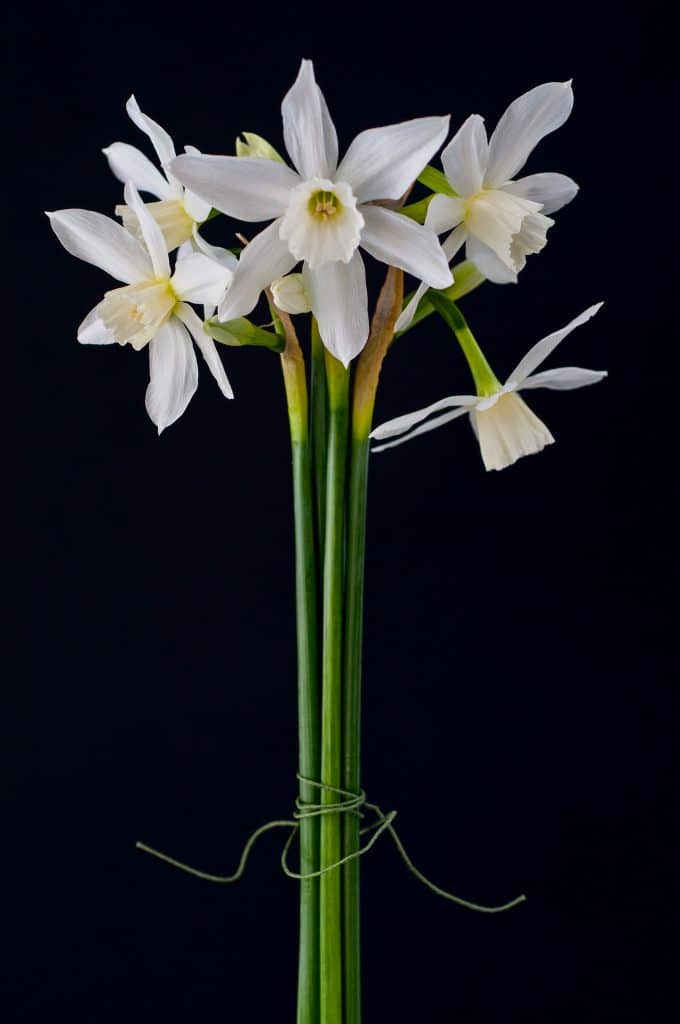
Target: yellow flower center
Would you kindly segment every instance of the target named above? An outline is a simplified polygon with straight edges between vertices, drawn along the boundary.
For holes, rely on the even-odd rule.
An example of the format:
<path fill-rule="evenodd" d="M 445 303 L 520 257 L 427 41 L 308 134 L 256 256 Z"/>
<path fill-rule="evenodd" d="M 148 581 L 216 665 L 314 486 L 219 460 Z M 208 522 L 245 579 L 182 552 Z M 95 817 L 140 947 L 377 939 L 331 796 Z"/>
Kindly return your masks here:
<path fill-rule="evenodd" d="M 342 206 L 336 194 L 330 191 L 323 190 L 319 190 L 312 194 L 309 200 L 308 207 L 311 214 L 323 223 L 336 216 L 341 211 Z"/>

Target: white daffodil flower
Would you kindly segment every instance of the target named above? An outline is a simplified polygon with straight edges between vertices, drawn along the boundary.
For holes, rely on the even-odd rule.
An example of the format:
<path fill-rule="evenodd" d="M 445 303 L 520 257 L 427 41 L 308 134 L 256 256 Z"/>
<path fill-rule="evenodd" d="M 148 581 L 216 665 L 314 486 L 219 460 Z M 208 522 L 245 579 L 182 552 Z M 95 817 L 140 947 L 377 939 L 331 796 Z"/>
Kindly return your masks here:
<path fill-rule="evenodd" d="M 302 261 L 305 286 L 325 347 L 346 366 L 364 346 L 369 330 L 365 270 L 359 247 L 382 262 L 401 268 L 441 290 L 453 282 L 441 245 L 431 230 L 389 209 L 371 204 L 377 199 L 399 199 L 445 139 L 449 117 L 428 117 L 365 131 L 356 137 L 339 165 L 336 132 L 310 62 L 303 59 L 297 79 L 282 102 L 284 140 L 295 170 L 278 161 L 251 157 L 181 155 L 171 162 L 171 170 L 181 181 L 217 209 L 245 221 L 274 221 L 245 247 L 228 293 L 218 308 L 220 320 L 228 321 L 252 312 L 262 290 Z"/>
<path fill-rule="evenodd" d="M 176 155 L 173 140 L 163 128 L 141 111 L 133 94 L 127 101 L 126 110 L 133 123 L 149 137 L 163 170 L 162 174 L 139 149 L 126 143 L 115 142 L 103 151 L 115 176 L 124 183 L 131 181 L 139 191 L 147 192 L 157 197 L 159 201 L 145 205 L 161 229 L 169 252 L 191 239 L 195 239 L 199 248 L 204 248 L 197 229 L 210 214 L 211 205 L 189 190 L 184 188 L 167 166 Z M 138 238 L 143 236 L 134 210 L 128 205 L 118 205 L 115 212 L 122 219 L 124 227 Z M 195 154 L 200 152 L 193 147 L 187 146 L 185 152 Z"/>
<path fill-rule="evenodd" d="M 513 180 L 539 141 L 566 121 L 574 104 L 571 82 L 543 84 L 524 94 L 509 105 L 488 141 L 483 118 L 475 113 L 468 118 L 442 153 L 442 163 L 447 180 L 457 196 L 435 194 L 428 207 L 425 224 L 438 234 L 456 229 L 444 240 L 443 248 L 450 261 L 466 243 L 466 257 L 493 283 L 515 283 L 528 255 L 540 252 L 545 245 L 547 232 L 554 222 L 547 214 L 555 212 L 575 197 L 578 187 L 572 179 L 560 173 L 540 173 Z M 397 322 L 396 329 L 403 330 L 408 326 L 428 285 L 423 282 Z"/>
<path fill-rule="evenodd" d="M 487 395 L 458 395 L 445 398 L 413 413 L 404 415 L 383 424 L 372 431 L 371 438 L 382 439 L 402 434 L 397 440 L 373 449 L 376 453 L 393 447 L 468 413 L 480 446 L 483 462 L 487 470 L 501 470 L 523 456 L 536 453 L 555 441 L 547 427 L 531 410 L 516 392 L 541 387 L 558 390 L 570 390 L 598 382 L 606 376 L 606 371 L 597 371 L 576 367 L 565 367 L 534 373 L 537 368 L 572 330 L 589 320 L 602 307 L 600 303 L 587 309 L 565 327 L 547 336 L 530 349 L 504 383 Z M 423 423 L 430 415 L 452 407 L 459 407 Z"/>
<path fill-rule="evenodd" d="M 233 394 L 213 340 L 203 330 L 202 322 L 188 303 L 204 303 L 214 307 L 231 277 L 231 271 L 202 253 L 193 252 L 178 261 L 172 276 L 165 242 L 158 224 L 141 200 L 134 185 L 128 182 L 124 195 L 140 226 L 144 245 L 116 222 L 97 212 L 75 209 L 47 213 L 53 230 L 69 253 L 100 268 L 125 284 L 108 292 L 78 327 L 78 341 L 84 344 L 128 344 L 138 351 L 149 345 L 150 380 L 146 394 L 146 408 L 159 433 L 183 413 L 197 388 L 198 367 L 191 337 L 200 349 L 223 395 L 232 399 Z"/>

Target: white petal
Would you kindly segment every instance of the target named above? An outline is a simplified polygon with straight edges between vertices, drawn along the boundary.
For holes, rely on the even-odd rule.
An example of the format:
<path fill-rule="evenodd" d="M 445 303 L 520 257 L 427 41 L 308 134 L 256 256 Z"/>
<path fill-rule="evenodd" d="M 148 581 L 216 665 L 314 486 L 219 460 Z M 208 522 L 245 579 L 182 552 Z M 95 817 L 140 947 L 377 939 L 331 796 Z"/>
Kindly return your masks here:
<path fill-rule="evenodd" d="M 453 280 L 446 257 L 436 236 L 432 231 L 407 217 L 382 207 L 365 205 L 360 208 L 366 222 L 361 237 L 361 246 L 375 258 L 385 263 L 402 269 L 435 288 L 442 289 L 451 285 Z"/>
<path fill-rule="evenodd" d="M 77 339 L 82 344 L 104 345 L 109 344 L 113 344 L 117 341 L 114 336 L 105 326 L 100 317 L 100 308 L 101 302 L 84 318 L 77 331 Z"/>
<path fill-rule="evenodd" d="M 200 234 L 196 227 L 194 227 L 193 242 L 196 248 L 212 259 L 233 272 L 238 265 L 238 261 L 235 255 L 228 249 L 214 245 L 206 241 Z M 187 243 L 188 248 L 181 254 L 178 250 L 178 259 L 183 258 L 193 252 L 192 243 Z"/>
<path fill-rule="evenodd" d="M 553 213 L 571 201 L 576 195 L 580 188 L 570 177 L 558 173 L 548 172 L 526 176 L 516 181 L 507 182 L 504 186 L 504 190 L 542 204 L 541 214 L 546 215 Z"/>
<path fill-rule="evenodd" d="M 437 234 L 449 231 L 462 222 L 465 216 L 466 208 L 465 201 L 459 198 L 436 194 L 429 203 L 424 225 Z"/>
<path fill-rule="evenodd" d="M 337 165 L 338 151 L 337 135 L 323 96 L 316 82 L 312 61 L 302 60 L 297 79 L 286 95 L 282 103 L 283 131 L 285 143 L 293 164 L 304 179 L 315 177 L 329 178 L 333 176 Z"/>
<path fill-rule="evenodd" d="M 469 408 L 460 408 L 453 411 L 434 418 L 402 436 L 396 440 L 372 449 L 372 452 L 379 452 L 399 445 L 417 436 L 424 434 L 458 418 L 469 412 Z"/>
<path fill-rule="evenodd" d="M 405 330 L 411 323 L 416 312 L 421 299 L 429 287 L 424 281 L 419 286 L 411 299 L 398 318 L 395 325 L 395 332 Z M 467 235 L 467 230 L 464 224 L 460 224 L 442 243 L 442 248 L 447 259 L 451 261 L 465 242 Z"/>
<path fill-rule="evenodd" d="M 463 411 L 477 404 L 479 397 L 475 395 L 457 395 L 447 397 L 418 410 L 395 418 L 375 428 L 369 436 L 375 439 L 383 439 L 409 430 L 414 426 L 434 413 L 455 406 L 461 406 Z"/>
<path fill-rule="evenodd" d="M 489 145 L 489 159 L 484 182 L 487 187 L 493 188 L 501 186 L 515 175 L 521 168 L 538 142 L 546 135 L 560 127 L 567 120 L 573 105 L 573 94 L 570 82 L 543 84 L 527 92 L 512 102 L 503 115 L 491 137 Z"/>
<path fill-rule="evenodd" d="M 548 335 L 531 348 L 515 368 L 506 381 L 506 387 L 516 387 L 523 386 L 526 379 L 552 352 L 571 331 L 585 323 L 599 311 L 604 303 L 600 302 L 588 308 L 563 328 Z"/>
<path fill-rule="evenodd" d="M 187 188 L 184 192 L 184 205 L 189 216 L 198 224 L 202 224 L 208 217 L 212 208 L 212 204 L 206 201 Z M 199 150 L 195 147 L 186 145 L 185 148 L 185 153 L 192 155 L 201 155 Z"/>
<path fill-rule="evenodd" d="M 233 276 L 232 271 L 200 252 L 196 252 L 178 261 L 171 282 L 174 291 L 178 298 L 187 302 L 207 304 L 213 306 L 217 305 L 222 298 Z"/>
<path fill-rule="evenodd" d="M 181 416 L 196 390 L 198 381 L 198 367 L 190 336 L 180 321 L 173 317 L 161 328 L 149 344 L 150 381 L 146 393 L 145 403 L 148 414 L 157 427 L 159 434 Z"/>
<path fill-rule="evenodd" d="M 598 371 L 577 367 L 561 367 L 555 369 L 544 371 L 526 378 L 517 390 L 523 390 L 542 387 L 557 390 L 571 390 L 599 382 L 607 375 L 607 371 Z"/>
<path fill-rule="evenodd" d="M 182 183 L 216 208 L 229 215 L 242 220 L 251 222 L 268 220 L 280 216 L 286 209 L 290 192 L 300 181 L 298 175 L 285 165 L 279 162 L 257 158 L 201 155 L 185 155 L 178 156 L 171 164 L 172 171 Z"/>
<path fill-rule="evenodd" d="M 158 156 L 162 167 L 175 157 L 175 147 L 170 135 L 156 122 L 141 111 L 134 95 L 131 95 L 126 104 L 127 113 L 135 125 L 148 136 Z"/>
<path fill-rule="evenodd" d="M 290 253 L 286 242 L 280 239 L 279 234 L 281 221 L 277 220 L 254 238 L 244 249 L 237 266 L 232 283 L 219 309 L 219 318 L 223 321 L 232 320 L 250 313 L 255 306 L 263 289 L 269 286 L 275 279 L 288 273 L 296 263 L 295 259 Z"/>
<path fill-rule="evenodd" d="M 399 199 L 414 181 L 444 140 L 448 131 L 449 116 L 421 118 L 365 131 L 359 134 L 351 144 L 337 171 L 336 180 L 348 181 L 360 201 L 365 202 L 376 199 Z"/>
<path fill-rule="evenodd" d="M 346 368 L 352 359 L 362 350 L 367 340 L 369 331 L 368 302 L 364 265 L 360 254 L 357 250 L 348 264 L 341 261 L 326 264 L 313 270 L 305 266 L 303 271 L 306 288 L 323 344 Z"/>
<path fill-rule="evenodd" d="M 497 255 L 486 245 L 474 236 L 469 235 L 467 239 L 466 256 L 486 278 L 495 283 L 503 284 L 517 282 L 517 274 L 501 261 Z"/>
<path fill-rule="evenodd" d="M 128 182 L 125 187 L 124 194 L 126 203 L 137 217 L 138 224 L 151 259 L 154 272 L 157 278 L 169 278 L 170 270 L 166 241 L 159 225 L 152 215 L 145 206 L 132 182 Z"/>
<path fill-rule="evenodd" d="M 462 197 L 467 197 L 478 191 L 482 186 L 488 159 L 488 141 L 483 118 L 475 113 L 466 120 L 442 153 L 441 159 L 447 179 L 455 191 Z"/>
<path fill-rule="evenodd" d="M 131 180 L 139 190 L 151 193 L 160 199 L 166 200 L 175 198 L 175 190 L 146 156 L 139 149 L 126 143 L 116 142 L 102 151 L 106 157 L 113 173 L 121 182 L 126 183 Z"/>
<path fill-rule="evenodd" d="M 128 283 L 136 282 L 153 276 L 153 268 L 149 257 L 142 245 L 119 224 L 104 215 L 92 211 L 69 209 L 47 213 L 52 228 L 62 244 L 71 254 L 98 267 L 118 280 Z"/>
<path fill-rule="evenodd" d="M 234 397 L 233 392 L 225 372 L 214 341 L 203 329 L 202 323 L 192 308 L 181 302 L 177 307 L 176 314 L 183 322 L 189 330 L 194 340 L 204 356 L 205 360 L 223 395 L 230 399 Z"/>

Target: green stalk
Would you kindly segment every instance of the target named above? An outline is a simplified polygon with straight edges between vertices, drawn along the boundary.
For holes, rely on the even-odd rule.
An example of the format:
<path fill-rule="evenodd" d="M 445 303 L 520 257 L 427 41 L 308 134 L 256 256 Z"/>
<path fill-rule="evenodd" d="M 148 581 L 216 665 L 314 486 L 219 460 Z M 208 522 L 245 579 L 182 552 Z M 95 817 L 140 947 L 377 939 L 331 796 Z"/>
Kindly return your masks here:
<path fill-rule="evenodd" d="M 312 481 L 312 453 L 308 433 L 308 399 L 303 357 L 291 322 L 284 314 L 281 319 L 288 341 L 281 357 L 289 414 L 292 453 L 295 531 L 296 605 L 298 668 L 298 718 L 299 774 L 309 779 L 317 779 L 319 772 L 319 713 L 317 615 L 317 588 Z M 300 880 L 300 919 L 297 1024 L 319 1024 L 319 878 Z M 300 873 L 304 875 L 319 871 L 319 818 L 308 817 L 300 820 L 299 836 L 300 850 Z M 301 781 L 299 785 L 299 799 L 304 803 L 318 803 L 318 794 L 315 788 Z"/>
<path fill-rule="evenodd" d="M 349 372 L 326 351 L 326 370 L 329 402 L 326 483 L 322 677 L 321 754 L 321 783 L 336 788 L 342 787 L 342 707 L 343 583 L 346 466 L 349 407 Z M 320 880 L 320 1020 L 324 1024 L 343 1024 L 342 913 L 341 872 L 339 868 L 322 874 Z M 326 868 L 340 860 L 342 855 L 342 823 L 340 814 L 331 812 L 321 816 L 321 869 Z M 338 794 L 322 789 L 321 803 L 328 804 L 337 802 Z"/>
<path fill-rule="evenodd" d="M 390 267 L 378 300 L 368 341 L 357 363 L 352 406 L 351 447 L 347 535 L 346 588 L 344 653 L 343 766 L 342 788 L 358 794 L 361 788 L 361 713 L 362 653 L 369 437 L 378 382 L 383 361 L 393 337 L 394 325 L 402 307 L 403 293 L 403 273 Z M 362 1015 L 360 946 L 360 858 L 356 857 L 343 865 L 343 909 L 345 1024 L 360 1024 Z M 346 814 L 343 823 L 343 857 L 351 856 L 360 849 L 360 820 L 355 814 Z"/>
<path fill-rule="evenodd" d="M 367 436 L 356 436 L 353 431 L 351 445 L 347 540 L 346 589 L 343 742 L 343 789 L 358 794 L 361 786 L 361 684 L 367 495 L 369 441 Z M 345 1009 L 345 1024 L 361 1024 L 360 889 L 360 859 L 356 858 L 343 865 L 344 975 Z M 343 855 L 347 856 L 357 851 L 360 845 L 360 818 L 352 813 L 344 815 Z"/>
<path fill-rule="evenodd" d="M 316 508 L 318 551 L 318 564 L 324 566 L 325 505 L 326 499 L 326 463 L 328 400 L 324 359 L 324 348 L 318 330 L 316 320 L 312 317 L 311 338 L 312 363 L 311 368 L 311 433 L 314 467 L 314 484 Z"/>

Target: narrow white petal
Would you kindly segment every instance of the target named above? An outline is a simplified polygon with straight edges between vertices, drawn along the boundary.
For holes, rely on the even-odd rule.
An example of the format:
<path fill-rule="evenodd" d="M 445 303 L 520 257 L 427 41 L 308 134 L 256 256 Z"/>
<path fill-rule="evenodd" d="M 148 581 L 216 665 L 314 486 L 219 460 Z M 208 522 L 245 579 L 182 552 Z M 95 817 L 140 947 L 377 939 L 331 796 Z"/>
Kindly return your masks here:
<path fill-rule="evenodd" d="M 166 241 L 159 225 L 142 201 L 133 183 L 129 181 L 125 187 L 124 194 L 126 203 L 136 216 L 143 239 L 150 256 L 156 278 L 167 278 L 171 275 Z"/>
<path fill-rule="evenodd" d="M 541 214 L 546 215 L 553 213 L 561 208 L 571 201 L 579 191 L 579 187 L 573 179 L 560 173 L 546 172 L 526 176 L 516 181 L 507 182 L 503 190 L 542 204 Z"/>
<path fill-rule="evenodd" d="M 415 293 L 396 321 L 395 331 L 405 330 L 411 323 L 416 312 L 421 299 L 429 287 L 426 282 L 422 282 L 418 287 Z M 442 249 L 448 261 L 452 260 L 465 242 L 467 235 L 467 230 L 464 224 L 460 224 L 442 243 Z"/>
<path fill-rule="evenodd" d="M 607 376 L 607 371 L 598 371 L 577 367 L 562 367 L 541 372 L 527 377 L 517 390 L 523 390 L 542 387 L 557 390 L 571 390 L 599 382 Z"/>
<path fill-rule="evenodd" d="M 366 222 L 361 237 L 361 246 L 375 258 L 386 264 L 394 266 L 412 274 L 432 287 L 442 289 L 452 285 L 453 279 L 446 258 L 436 235 L 426 227 L 398 213 L 381 207 L 365 205 L 360 208 Z"/>
<path fill-rule="evenodd" d="M 187 302 L 206 304 L 212 306 L 218 305 L 233 277 L 233 272 L 199 251 L 177 261 L 174 274 L 171 279 L 171 285 L 178 298 Z"/>
<path fill-rule="evenodd" d="M 489 247 L 473 235 L 469 235 L 467 239 L 466 256 L 486 278 L 495 283 L 502 284 L 517 282 L 517 274 L 504 263 L 499 258 Z"/>
<path fill-rule="evenodd" d="M 212 204 L 203 199 L 187 188 L 184 192 L 184 205 L 186 210 L 189 215 L 196 223 L 201 224 L 206 220 L 210 213 L 212 208 Z M 201 155 L 200 151 L 195 147 L 187 145 L 184 152 L 191 155 Z"/>
<path fill-rule="evenodd" d="M 200 251 L 233 272 L 238 265 L 238 261 L 235 255 L 228 249 L 214 245 L 206 241 L 195 227 L 193 234 L 193 244 Z M 186 243 L 187 247 L 181 255 L 178 250 L 178 259 L 189 255 L 193 249 L 192 242 Z"/>
<path fill-rule="evenodd" d="M 277 278 L 283 276 L 290 271 L 295 264 L 295 259 L 289 252 L 287 244 L 279 237 L 280 223 L 278 219 L 256 236 L 244 249 L 237 266 L 232 283 L 219 309 L 219 318 L 223 321 L 232 320 L 250 313 L 255 306 L 263 289 L 267 287 Z"/>
<path fill-rule="evenodd" d="M 570 82 L 543 84 L 527 92 L 512 102 L 503 115 L 491 137 L 489 145 L 489 158 L 484 183 L 487 187 L 496 188 L 510 180 L 521 168 L 538 142 L 546 135 L 560 127 L 567 120 L 573 105 L 573 94 Z"/>
<path fill-rule="evenodd" d="M 175 157 L 175 148 L 171 137 L 160 125 L 141 111 L 135 97 L 131 95 L 126 104 L 126 109 L 130 118 L 137 127 L 148 136 L 158 156 L 160 162 L 163 166 Z"/>
<path fill-rule="evenodd" d="M 184 303 L 180 303 L 177 308 L 176 314 L 183 322 L 190 332 L 195 342 L 201 351 L 210 370 L 224 396 L 231 399 L 235 397 L 213 340 L 203 329 L 202 323 L 192 308 Z"/>
<path fill-rule="evenodd" d="M 444 140 L 448 131 L 449 117 L 427 117 L 364 131 L 355 138 L 338 168 L 336 179 L 348 182 L 361 202 L 377 199 L 399 199 L 414 181 Z"/>
<path fill-rule="evenodd" d="M 462 197 L 470 196 L 481 189 L 487 164 L 489 147 L 483 118 L 475 113 L 466 120 L 451 141 L 442 152 L 441 159 L 446 176 L 453 189 Z"/>
<path fill-rule="evenodd" d="M 130 181 L 134 183 L 138 190 L 148 192 L 160 199 L 166 200 L 175 198 L 175 190 L 152 163 L 145 154 L 135 147 L 121 142 L 116 142 L 103 150 L 113 174 L 123 183 Z"/>
<path fill-rule="evenodd" d="M 113 344 L 116 342 L 114 335 L 107 329 L 100 317 L 100 308 L 101 302 L 84 318 L 77 331 L 77 339 L 82 344 L 102 345 Z"/>
<path fill-rule="evenodd" d="M 384 439 L 409 430 L 414 426 L 434 413 L 455 406 L 461 406 L 463 412 L 478 403 L 479 397 L 475 395 L 455 395 L 447 397 L 411 413 L 402 415 L 384 423 L 374 429 L 369 436 L 374 439 Z"/>
<path fill-rule="evenodd" d="M 396 440 L 372 449 L 371 450 L 376 453 L 399 445 L 417 436 L 424 434 L 458 418 L 469 412 L 469 408 L 460 408 L 453 411 L 434 418 L 402 436 Z"/>
<path fill-rule="evenodd" d="M 336 132 L 322 93 L 315 80 L 313 65 L 310 60 L 302 60 L 297 79 L 284 98 L 282 105 L 283 129 L 285 144 L 293 164 L 304 179 L 315 177 L 329 178 L 333 176 L 337 165 L 338 153 L 338 144 Z"/>
<path fill-rule="evenodd" d="M 588 308 L 563 328 L 548 335 L 531 348 L 515 368 L 506 381 L 508 387 L 515 387 L 523 386 L 526 379 L 552 352 L 564 339 L 571 331 L 585 323 L 597 313 L 604 303 L 600 302 Z"/>
<path fill-rule="evenodd" d="M 186 329 L 180 321 L 173 317 L 161 328 L 149 344 L 150 381 L 146 393 L 145 403 L 148 414 L 157 427 L 159 434 L 181 416 L 196 390 L 198 381 L 198 367 L 191 339 Z"/>
<path fill-rule="evenodd" d="M 463 199 L 438 194 L 429 202 L 424 225 L 437 234 L 449 231 L 464 220 L 466 209 L 466 205 Z"/>
<path fill-rule="evenodd" d="M 119 224 L 104 215 L 92 211 L 70 209 L 47 213 L 53 230 L 69 253 L 100 268 L 119 281 L 131 283 L 146 279 L 153 275 L 151 260 L 141 244 L 135 239 Z"/>
<path fill-rule="evenodd" d="M 368 302 L 364 265 L 360 253 L 356 251 L 348 264 L 340 261 L 325 264 L 313 270 L 305 266 L 303 271 L 306 289 L 323 343 L 333 356 L 347 367 L 352 359 L 362 350 L 367 340 L 369 331 Z"/>
<path fill-rule="evenodd" d="M 284 164 L 274 161 L 257 158 L 202 155 L 197 156 L 185 154 L 172 161 L 171 170 L 183 184 L 217 209 L 238 219 L 249 222 L 264 221 L 280 216 L 286 209 L 290 192 L 300 181 L 299 176 Z"/>

